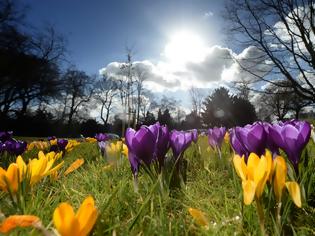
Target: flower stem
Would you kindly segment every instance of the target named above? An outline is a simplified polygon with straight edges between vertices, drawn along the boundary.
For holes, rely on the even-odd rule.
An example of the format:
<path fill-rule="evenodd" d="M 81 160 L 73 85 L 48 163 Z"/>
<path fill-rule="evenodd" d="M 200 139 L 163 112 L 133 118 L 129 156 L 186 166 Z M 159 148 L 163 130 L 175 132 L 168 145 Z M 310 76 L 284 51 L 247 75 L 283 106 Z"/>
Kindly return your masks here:
<path fill-rule="evenodd" d="M 137 194 L 139 191 L 139 189 L 137 176 L 136 173 L 133 177 L 133 180 L 134 190 Z"/>
<path fill-rule="evenodd" d="M 265 229 L 265 225 L 264 227 L 265 221 L 263 207 L 261 202 L 259 198 L 258 200 L 256 197 L 256 205 L 259 221 L 260 228 L 261 232 L 261 235 L 265 236 L 266 234 Z"/>
<path fill-rule="evenodd" d="M 279 201 L 276 205 L 276 221 L 279 232 L 281 232 L 281 209 L 282 203 L 280 202 Z"/>

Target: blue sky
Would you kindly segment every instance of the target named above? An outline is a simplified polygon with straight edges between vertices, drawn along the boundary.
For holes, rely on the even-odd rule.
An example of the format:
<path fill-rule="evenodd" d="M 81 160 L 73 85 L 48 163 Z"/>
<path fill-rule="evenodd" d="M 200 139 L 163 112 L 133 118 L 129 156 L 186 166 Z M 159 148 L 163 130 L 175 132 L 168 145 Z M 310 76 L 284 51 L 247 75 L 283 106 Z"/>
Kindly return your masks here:
<path fill-rule="evenodd" d="M 135 60 L 143 60 L 158 61 L 164 48 L 173 32 L 183 29 L 192 29 L 199 34 L 208 45 L 223 44 L 224 37 L 221 30 L 223 26 L 222 19 L 220 15 L 223 9 L 223 1 L 195 0 L 173 0 L 169 1 L 137 0 L 122 0 L 108 1 L 102 0 L 89 1 L 69 0 L 65 1 L 47 0 L 42 1 L 36 0 L 29 0 L 25 2 L 29 7 L 26 20 L 36 27 L 42 27 L 46 24 L 51 24 L 68 39 L 68 49 L 70 53 L 69 58 L 78 68 L 84 70 L 90 74 L 98 73 L 98 70 L 113 61 L 121 61 L 125 60 L 125 46 L 128 45 L 134 47 L 135 55 Z"/>
<path fill-rule="evenodd" d="M 75 66 L 91 75 L 102 73 L 113 76 L 119 75 L 121 65 L 126 59 L 126 46 L 133 48 L 134 55 L 133 59 L 137 67 L 147 72 L 147 79 L 144 83 L 145 88 L 154 93 L 157 100 L 164 95 L 176 98 L 184 110 L 188 113 L 191 107 L 189 89 L 193 87 L 201 89 L 206 96 L 215 88 L 228 85 L 232 81 L 240 77 L 244 78 L 252 76 L 241 71 L 238 64 L 233 60 L 236 56 L 240 61 L 257 52 L 251 47 L 245 49 L 239 48 L 232 42 L 227 42 L 224 30 L 226 25 L 222 16 L 225 1 L 213 0 L 165 0 L 161 1 L 147 0 L 117 0 L 113 1 L 53 0 L 29 0 L 25 2 L 29 6 L 25 21 L 38 28 L 43 28 L 46 24 L 53 25 L 56 30 L 66 37 L 68 42 L 67 46 L 69 53 L 68 59 Z"/>

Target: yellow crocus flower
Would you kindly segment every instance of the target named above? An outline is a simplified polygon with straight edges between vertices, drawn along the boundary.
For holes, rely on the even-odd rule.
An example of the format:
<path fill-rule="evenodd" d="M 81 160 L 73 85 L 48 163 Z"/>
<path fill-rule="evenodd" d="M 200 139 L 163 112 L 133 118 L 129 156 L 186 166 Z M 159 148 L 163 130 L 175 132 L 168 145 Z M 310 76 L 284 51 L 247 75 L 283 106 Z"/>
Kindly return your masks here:
<path fill-rule="evenodd" d="M 48 149 L 48 142 L 42 141 L 35 141 L 31 142 L 29 145 L 28 143 L 27 150 L 29 151 L 35 148 L 37 148 L 39 150 L 43 150 Z"/>
<path fill-rule="evenodd" d="M 108 160 L 116 160 L 120 158 L 121 154 L 122 154 L 127 157 L 128 155 L 128 149 L 126 145 L 121 141 L 117 141 L 115 144 L 114 142 L 107 145 L 106 145 L 105 149 Z"/>
<path fill-rule="evenodd" d="M 260 157 L 254 153 L 251 153 L 248 158 L 247 164 L 245 163 L 244 156 L 240 157 L 239 155 L 235 155 L 233 159 L 234 166 L 238 175 L 242 180 L 242 184 L 244 199 L 244 204 L 248 205 L 251 204 L 254 199 L 255 198 L 259 199 L 263 193 L 265 186 L 271 172 L 272 164 L 272 157 L 270 151 L 266 150 L 266 153 Z"/>
<path fill-rule="evenodd" d="M 121 141 L 117 141 L 121 143 L 122 147 L 122 154 L 126 157 L 128 157 L 128 149 L 127 145 L 126 145 Z"/>
<path fill-rule="evenodd" d="M 66 151 L 68 152 L 72 151 L 74 147 L 79 145 L 81 143 L 73 139 L 72 140 L 68 140 L 68 142 L 65 148 Z"/>
<path fill-rule="evenodd" d="M 86 142 L 93 143 L 97 142 L 97 139 L 91 137 L 87 137 L 86 139 L 85 137 Z"/>
<path fill-rule="evenodd" d="M 55 152 L 51 152 L 45 155 L 41 150 L 38 154 L 38 159 L 31 159 L 28 164 L 27 167 L 28 172 L 30 176 L 30 184 L 32 185 L 40 181 L 43 177 L 47 176 L 61 168 L 63 164 L 63 162 L 54 167 L 53 166 L 54 162 L 60 157 L 60 154 L 55 155 Z"/>
<path fill-rule="evenodd" d="M 18 189 L 19 183 L 19 172 L 18 165 L 15 163 L 11 163 L 6 171 L 4 169 L 0 167 L 0 189 L 1 189 L 6 192 L 10 191 L 9 190 L 13 193 L 16 193 Z"/>
<path fill-rule="evenodd" d="M 292 198 L 294 203 L 299 207 L 301 207 L 301 197 L 300 188 L 297 182 L 286 182 L 287 172 L 287 167 L 285 159 L 281 156 L 277 156 L 274 160 L 274 165 L 273 163 L 274 169 L 274 179 L 273 183 L 275 196 L 277 202 L 281 202 L 282 195 L 284 187 L 286 186 Z"/>
<path fill-rule="evenodd" d="M 72 206 L 65 202 L 60 204 L 55 210 L 53 214 L 53 221 L 55 226 L 57 230 L 61 236 L 84 236 L 89 234 L 93 227 L 96 221 L 98 214 L 98 212 L 94 204 L 94 199 L 90 196 L 84 200 L 79 209 L 77 213 L 75 214 Z"/>
<path fill-rule="evenodd" d="M 56 145 L 57 145 L 57 139 L 55 139 L 57 138 L 53 139 L 49 141 L 51 146 Z"/>

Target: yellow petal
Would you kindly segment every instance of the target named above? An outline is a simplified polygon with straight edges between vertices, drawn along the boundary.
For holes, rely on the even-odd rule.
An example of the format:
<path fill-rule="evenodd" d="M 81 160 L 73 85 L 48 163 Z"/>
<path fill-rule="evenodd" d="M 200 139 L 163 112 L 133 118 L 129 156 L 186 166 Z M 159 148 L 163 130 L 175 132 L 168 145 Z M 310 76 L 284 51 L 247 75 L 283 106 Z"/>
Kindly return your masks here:
<path fill-rule="evenodd" d="M 48 161 L 46 157 L 47 156 L 42 156 L 38 159 L 32 159 L 30 163 L 31 163 L 31 171 L 32 177 L 35 176 L 43 176 L 44 172 L 46 169 Z"/>
<path fill-rule="evenodd" d="M 251 204 L 253 200 L 255 195 L 256 187 L 255 182 L 251 180 L 245 180 L 247 181 L 242 181 L 243 194 L 244 202 L 245 205 L 249 205 Z"/>
<path fill-rule="evenodd" d="M 57 139 L 52 139 L 54 140 L 50 140 L 50 145 L 57 145 Z"/>
<path fill-rule="evenodd" d="M 80 235 L 88 235 L 88 234 L 92 229 L 96 221 L 98 214 L 97 210 L 95 207 L 94 203 L 94 199 L 90 196 L 86 198 L 81 205 L 77 213 L 76 217 L 79 223 L 80 227 Z"/>
<path fill-rule="evenodd" d="M 265 185 L 267 181 L 267 160 L 265 156 L 261 156 L 257 167 L 256 168 L 254 172 L 254 181 L 256 185 L 256 197 L 259 198 L 260 198 L 264 190 Z"/>
<path fill-rule="evenodd" d="M 52 152 L 47 153 L 46 156 L 49 162 L 50 161 L 52 160 L 56 158 L 53 157 L 55 157 L 56 153 L 52 151 Z"/>
<path fill-rule="evenodd" d="M 44 155 L 43 151 L 39 151 L 38 154 L 38 159 L 45 158 L 45 153 Z"/>
<path fill-rule="evenodd" d="M 283 157 L 279 156 L 277 156 L 274 161 L 275 170 L 274 181 L 274 191 L 277 202 L 281 202 L 281 200 L 283 189 L 285 185 L 285 182 L 287 174 L 287 169 L 286 162 Z"/>
<path fill-rule="evenodd" d="M 47 176 L 57 171 L 63 166 L 64 162 L 63 160 L 62 162 L 57 165 L 53 168 L 49 170 L 46 174 L 46 176 Z"/>
<path fill-rule="evenodd" d="M 291 197 L 292 197 L 293 201 L 297 207 L 298 206 L 300 209 L 302 205 L 301 200 L 301 195 L 300 188 L 298 184 L 299 183 L 293 182 L 287 182 L 285 183 Z"/>
<path fill-rule="evenodd" d="M 235 155 L 233 158 L 233 163 L 236 171 L 238 175 L 243 181 L 246 180 L 247 171 L 246 166 L 244 159 L 244 155 L 242 158 L 238 155 Z"/>
<path fill-rule="evenodd" d="M 5 233 L 3 234 L 9 233 L 9 232 L 17 227 L 27 227 L 35 225 L 36 223 L 40 221 L 40 220 L 37 216 L 29 215 L 13 215 L 11 216 L 10 216 L 3 221 L 0 226 L 0 233 Z"/>
<path fill-rule="evenodd" d="M 122 149 L 122 154 L 126 157 L 128 157 L 128 148 L 124 143 Z"/>
<path fill-rule="evenodd" d="M 31 178 L 31 182 L 30 184 L 32 185 L 38 182 L 42 178 L 44 177 L 45 172 L 47 165 L 47 159 L 45 156 L 41 156 L 41 158 L 39 159 L 33 159 L 29 161 L 29 165 L 28 166 L 30 173 Z"/>
<path fill-rule="evenodd" d="M 98 141 L 94 138 L 88 137 L 87 136 L 86 141 L 90 143 L 94 143 Z"/>
<path fill-rule="evenodd" d="M 16 160 L 16 163 L 18 166 L 20 178 L 20 181 L 22 181 L 26 174 L 27 170 L 27 166 L 22 157 L 19 155 Z"/>
<path fill-rule="evenodd" d="M 6 176 L 6 172 L 1 166 L 0 169 L 0 188 L 4 191 L 6 191 L 6 184 L 5 180 Z"/>
<path fill-rule="evenodd" d="M 208 226 L 209 223 L 208 222 L 207 218 L 206 218 L 204 213 L 201 211 L 197 209 L 193 208 L 189 208 L 188 210 L 190 214 L 198 225 L 204 226 Z"/>
<path fill-rule="evenodd" d="M 55 210 L 53 214 L 53 221 L 56 228 L 59 233 L 63 236 L 71 236 L 78 235 L 79 229 L 79 224 L 75 217 L 75 215 L 72 206 L 67 203 L 61 203 Z"/>
<path fill-rule="evenodd" d="M 6 175 L 7 180 L 9 185 L 12 192 L 17 192 L 19 181 L 18 182 L 19 178 L 18 165 L 14 163 L 13 163 L 9 165 Z"/>
<path fill-rule="evenodd" d="M 71 164 L 64 173 L 65 176 L 77 169 L 82 165 L 84 164 L 84 159 L 82 158 L 80 159 L 78 159 Z"/>
<path fill-rule="evenodd" d="M 272 154 L 267 148 L 264 156 L 266 157 L 267 163 L 267 180 L 268 178 L 271 182 L 272 176 L 273 172 L 272 174 L 273 165 Z"/>
<path fill-rule="evenodd" d="M 259 156 L 254 153 L 250 153 L 249 158 L 248 156 L 247 167 L 247 178 L 251 180 L 254 180 L 254 174 L 256 171 L 256 169 L 260 161 L 260 160 Z"/>

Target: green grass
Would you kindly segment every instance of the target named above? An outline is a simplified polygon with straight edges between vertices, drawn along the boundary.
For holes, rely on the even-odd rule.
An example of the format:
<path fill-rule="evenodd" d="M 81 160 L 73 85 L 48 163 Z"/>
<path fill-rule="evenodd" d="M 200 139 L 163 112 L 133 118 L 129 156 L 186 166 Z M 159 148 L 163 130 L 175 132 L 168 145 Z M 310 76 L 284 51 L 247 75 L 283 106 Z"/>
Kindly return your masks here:
<path fill-rule="evenodd" d="M 128 160 L 124 159 L 121 165 L 111 169 L 104 169 L 106 162 L 100 158 L 96 144 L 83 143 L 64 156 L 65 163 L 60 172 L 62 174 L 71 163 L 78 158 L 84 158 L 86 163 L 77 170 L 65 177 L 61 175 L 57 181 L 53 181 L 48 177 L 34 188 L 27 201 L 25 213 L 37 215 L 46 227 L 53 227 L 52 216 L 54 210 L 60 202 L 66 201 L 70 203 L 77 209 L 85 197 L 89 195 L 93 196 L 100 214 L 92 233 L 94 235 L 147 235 L 259 235 L 259 226 L 254 204 L 242 207 L 242 195 L 240 181 L 231 164 L 231 156 L 228 145 L 223 146 L 223 157 L 221 161 L 215 153 L 206 150 L 208 146 L 205 137 L 199 139 L 200 150 L 194 145 L 185 152 L 185 158 L 188 162 L 186 186 L 168 196 L 162 196 L 153 188 L 151 183 L 144 173 L 140 173 L 139 182 L 139 193 L 134 193 L 132 177 Z M 292 211 L 286 223 L 286 232 L 292 233 L 292 227 L 297 235 L 314 235 L 315 209 L 304 204 L 305 209 L 297 209 L 292 206 Z M 196 208 L 204 212 L 209 222 L 209 229 L 198 226 L 188 212 L 189 207 Z M 0 211 L 6 215 L 16 214 L 16 210 L 11 206 L 5 194 L 0 194 Z M 34 235 L 39 235 L 38 231 L 27 229 L 13 231 L 12 235 L 24 235 L 28 233 Z M 315 147 L 310 143 L 308 148 L 314 160 Z M 23 158 L 36 157 L 36 152 L 28 152 Z M 268 229 L 270 235 L 275 235 L 271 223 Z M 315 180 L 311 186 L 311 191 L 315 191 Z"/>

